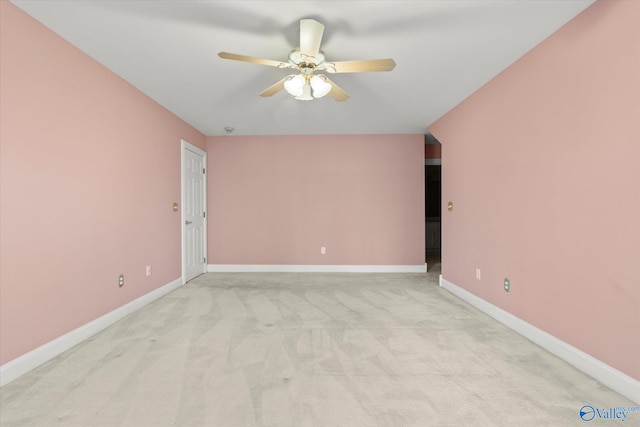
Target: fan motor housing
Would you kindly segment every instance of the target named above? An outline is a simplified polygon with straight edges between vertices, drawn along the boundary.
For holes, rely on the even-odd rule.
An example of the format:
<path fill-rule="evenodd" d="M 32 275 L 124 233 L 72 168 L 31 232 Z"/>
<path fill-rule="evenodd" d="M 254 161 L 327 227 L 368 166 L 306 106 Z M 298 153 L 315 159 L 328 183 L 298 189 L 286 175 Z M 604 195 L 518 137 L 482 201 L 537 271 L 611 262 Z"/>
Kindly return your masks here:
<path fill-rule="evenodd" d="M 309 56 L 302 54 L 298 48 L 290 52 L 289 57 L 289 62 L 299 67 L 301 67 L 305 64 L 313 65 L 315 69 L 315 67 L 325 62 L 325 57 L 322 52 L 318 52 L 316 56 Z"/>

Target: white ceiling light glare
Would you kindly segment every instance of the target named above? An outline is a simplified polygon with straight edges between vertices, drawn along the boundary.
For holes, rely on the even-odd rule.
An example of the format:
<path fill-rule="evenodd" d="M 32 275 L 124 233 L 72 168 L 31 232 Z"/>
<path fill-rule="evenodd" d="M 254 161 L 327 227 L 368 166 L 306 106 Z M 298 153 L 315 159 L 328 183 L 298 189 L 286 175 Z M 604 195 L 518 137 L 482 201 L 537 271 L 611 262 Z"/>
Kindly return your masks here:
<path fill-rule="evenodd" d="M 329 94 L 332 88 L 331 84 L 327 82 L 326 77 L 322 75 L 303 74 L 291 75 L 284 81 L 284 89 L 298 100 L 312 100 L 316 98 L 320 98 Z"/>
<path fill-rule="evenodd" d="M 314 98 L 311 93 L 311 87 L 309 83 L 305 83 L 303 87 L 303 91 L 301 95 L 300 96 L 296 96 L 295 99 L 300 100 L 308 101 L 309 100 L 313 100 Z"/>
<path fill-rule="evenodd" d="M 303 95 L 303 88 L 305 85 L 305 77 L 301 74 L 297 74 L 299 75 L 294 75 L 288 76 L 287 80 L 285 80 L 284 85 L 285 90 L 294 97 L 298 97 Z"/>
<path fill-rule="evenodd" d="M 326 81 L 326 77 L 322 75 L 314 75 L 310 80 L 310 84 L 313 91 L 313 98 L 319 98 L 323 97 L 329 93 L 332 89 L 332 85 Z"/>

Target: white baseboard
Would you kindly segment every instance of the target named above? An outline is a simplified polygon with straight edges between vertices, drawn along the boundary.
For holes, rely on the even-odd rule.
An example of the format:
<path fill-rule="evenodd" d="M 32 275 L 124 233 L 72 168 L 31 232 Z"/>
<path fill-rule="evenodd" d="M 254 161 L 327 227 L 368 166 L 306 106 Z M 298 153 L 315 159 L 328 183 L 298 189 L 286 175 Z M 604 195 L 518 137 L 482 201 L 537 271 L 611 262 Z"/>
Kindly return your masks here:
<path fill-rule="evenodd" d="M 446 280 L 440 274 L 440 286 L 506 326 L 522 335 L 543 348 L 620 394 L 640 405 L 640 382 L 580 350 L 530 324 L 519 318 L 484 300 L 462 288 Z"/>
<path fill-rule="evenodd" d="M 177 279 L 142 296 L 100 317 L 77 328 L 29 352 L 15 359 L 0 366 L 0 388 L 31 370 L 41 365 L 87 339 L 123 318 L 176 289 L 182 285 L 182 279 Z"/>
<path fill-rule="evenodd" d="M 264 264 L 260 265 L 238 264 L 209 264 L 207 267 L 207 272 L 250 272 L 254 273 L 281 272 L 310 273 L 424 273 L 428 270 L 426 264 L 414 265 L 278 265 Z"/>

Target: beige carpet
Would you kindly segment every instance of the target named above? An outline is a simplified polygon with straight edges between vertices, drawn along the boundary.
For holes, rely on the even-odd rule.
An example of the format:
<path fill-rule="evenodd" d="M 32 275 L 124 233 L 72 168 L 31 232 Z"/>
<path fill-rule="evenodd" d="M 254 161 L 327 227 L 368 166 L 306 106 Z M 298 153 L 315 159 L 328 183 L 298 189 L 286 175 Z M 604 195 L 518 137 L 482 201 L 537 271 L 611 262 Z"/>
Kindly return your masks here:
<path fill-rule="evenodd" d="M 424 274 L 206 274 L 116 324 L 82 344 L 0 389 L 0 422 L 1 426 L 297 426 L 497 426 L 584 425 L 578 414 L 583 405 L 606 407 L 635 405 L 438 287 L 437 271 Z M 631 414 L 625 425 L 640 421 L 640 414 Z"/>

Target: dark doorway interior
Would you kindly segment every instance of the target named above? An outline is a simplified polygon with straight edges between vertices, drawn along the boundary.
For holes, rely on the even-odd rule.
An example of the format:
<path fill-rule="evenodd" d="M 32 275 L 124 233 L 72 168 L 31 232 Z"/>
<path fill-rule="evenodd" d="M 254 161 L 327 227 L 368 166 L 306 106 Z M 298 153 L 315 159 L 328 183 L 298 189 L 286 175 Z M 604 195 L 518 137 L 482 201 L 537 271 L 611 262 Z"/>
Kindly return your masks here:
<path fill-rule="evenodd" d="M 427 164 L 425 167 L 425 212 L 426 234 L 426 259 L 427 267 L 431 270 L 432 266 L 440 265 L 441 261 L 441 165 L 433 165 Z"/>

